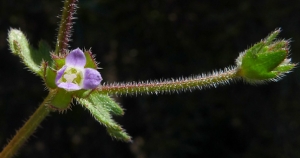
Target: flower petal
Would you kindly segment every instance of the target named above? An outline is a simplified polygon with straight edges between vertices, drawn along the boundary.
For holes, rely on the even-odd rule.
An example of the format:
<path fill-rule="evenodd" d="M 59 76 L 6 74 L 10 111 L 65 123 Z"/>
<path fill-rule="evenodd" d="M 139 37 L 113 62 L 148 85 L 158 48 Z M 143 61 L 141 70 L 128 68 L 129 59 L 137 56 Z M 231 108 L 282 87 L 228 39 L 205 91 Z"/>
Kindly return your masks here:
<path fill-rule="evenodd" d="M 67 91 L 73 91 L 81 89 L 81 87 L 76 84 L 72 83 L 68 83 L 62 82 L 63 83 L 59 83 L 57 86 L 66 90 Z"/>
<path fill-rule="evenodd" d="M 84 89 L 93 89 L 97 87 L 100 83 L 102 80 L 102 78 L 100 74 L 97 70 L 90 68 L 86 68 L 84 73 L 83 88 Z"/>
<path fill-rule="evenodd" d="M 83 68 L 85 66 L 86 62 L 86 58 L 83 52 L 83 51 L 78 48 L 73 50 L 67 55 L 66 60 L 66 65 L 69 66 L 75 67 L 79 67 Z"/>
<path fill-rule="evenodd" d="M 55 81 L 56 85 L 60 84 L 57 82 L 60 80 L 64 73 L 67 67 L 68 66 L 63 66 L 62 68 L 57 71 L 57 73 Z"/>

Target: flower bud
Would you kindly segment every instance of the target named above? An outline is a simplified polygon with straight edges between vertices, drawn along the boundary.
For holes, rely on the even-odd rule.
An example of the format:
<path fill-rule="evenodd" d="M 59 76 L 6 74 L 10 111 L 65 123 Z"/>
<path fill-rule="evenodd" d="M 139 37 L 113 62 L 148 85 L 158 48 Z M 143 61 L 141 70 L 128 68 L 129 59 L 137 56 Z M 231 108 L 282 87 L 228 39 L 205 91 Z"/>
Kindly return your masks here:
<path fill-rule="evenodd" d="M 237 76 L 240 76 L 247 81 L 251 83 L 263 83 L 267 81 L 278 81 L 285 74 L 291 71 L 297 64 L 291 63 L 291 59 L 287 58 L 289 53 L 289 40 L 275 40 L 280 31 L 279 29 L 272 33 L 267 37 L 263 40 L 242 53 L 240 55 L 236 60 L 237 70 Z"/>

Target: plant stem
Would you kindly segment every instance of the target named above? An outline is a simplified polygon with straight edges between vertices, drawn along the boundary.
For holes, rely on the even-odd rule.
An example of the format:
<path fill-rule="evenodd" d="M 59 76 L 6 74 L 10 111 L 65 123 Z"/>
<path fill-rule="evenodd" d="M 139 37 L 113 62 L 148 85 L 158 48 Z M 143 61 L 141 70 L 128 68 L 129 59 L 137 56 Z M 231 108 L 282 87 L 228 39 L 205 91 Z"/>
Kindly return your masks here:
<path fill-rule="evenodd" d="M 133 82 L 125 83 L 104 84 L 102 87 L 98 88 L 98 91 L 102 93 L 118 95 L 135 95 L 144 93 L 149 94 L 170 93 L 174 92 L 187 91 L 191 91 L 195 89 L 201 89 L 206 88 L 215 87 L 219 85 L 223 85 L 240 78 L 236 73 L 236 68 L 225 68 L 224 71 L 214 72 L 210 74 L 206 75 L 205 74 L 201 75 L 184 78 L 172 79 L 160 81 Z"/>
<path fill-rule="evenodd" d="M 73 22 L 72 23 L 72 19 L 74 19 L 73 15 L 75 14 L 77 8 L 75 2 L 76 4 L 77 0 L 65 0 L 60 22 L 57 40 L 56 44 L 55 53 L 57 55 L 61 54 L 65 54 L 68 47 L 68 43 L 70 40 Z"/>
<path fill-rule="evenodd" d="M 50 112 L 50 111 L 47 106 L 46 106 L 48 102 L 52 95 L 49 92 L 49 94 L 38 108 L 33 114 L 17 132 L 0 154 L 0 158 L 9 158 L 15 155 L 20 148 L 24 143 L 33 133 L 40 124 Z"/>

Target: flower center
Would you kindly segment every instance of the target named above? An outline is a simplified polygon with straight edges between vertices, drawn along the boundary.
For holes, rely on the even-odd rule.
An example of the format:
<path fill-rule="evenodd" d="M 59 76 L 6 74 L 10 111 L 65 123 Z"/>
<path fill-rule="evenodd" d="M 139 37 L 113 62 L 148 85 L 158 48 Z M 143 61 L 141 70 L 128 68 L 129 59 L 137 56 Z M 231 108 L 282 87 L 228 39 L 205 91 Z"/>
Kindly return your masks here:
<path fill-rule="evenodd" d="M 72 67 L 68 67 L 65 71 L 61 79 L 62 82 L 71 83 L 78 84 L 76 85 L 81 85 L 83 78 L 83 71 Z"/>

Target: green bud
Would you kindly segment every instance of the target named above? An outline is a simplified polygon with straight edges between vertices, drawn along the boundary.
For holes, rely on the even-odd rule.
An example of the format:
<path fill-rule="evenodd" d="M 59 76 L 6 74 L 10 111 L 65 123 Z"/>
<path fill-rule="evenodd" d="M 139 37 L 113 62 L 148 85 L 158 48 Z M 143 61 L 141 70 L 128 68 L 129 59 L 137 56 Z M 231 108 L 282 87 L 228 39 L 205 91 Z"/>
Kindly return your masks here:
<path fill-rule="evenodd" d="M 291 60 L 287 58 L 289 53 L 289 40 L 275 40 L 277 36 L 281 31 L 278 29 L 272 33 L 262 41 L 256 44 L 244 52 L 240 54 L 236 61 L 237 69 L 237 75 L 240 76 L 247 81 L 251 83 L 262 83 L 266 81 L 276 81 L 280 79 L 283 75 L 291 71 L 296 65 L 296 64 L 291 63 Z"/>

